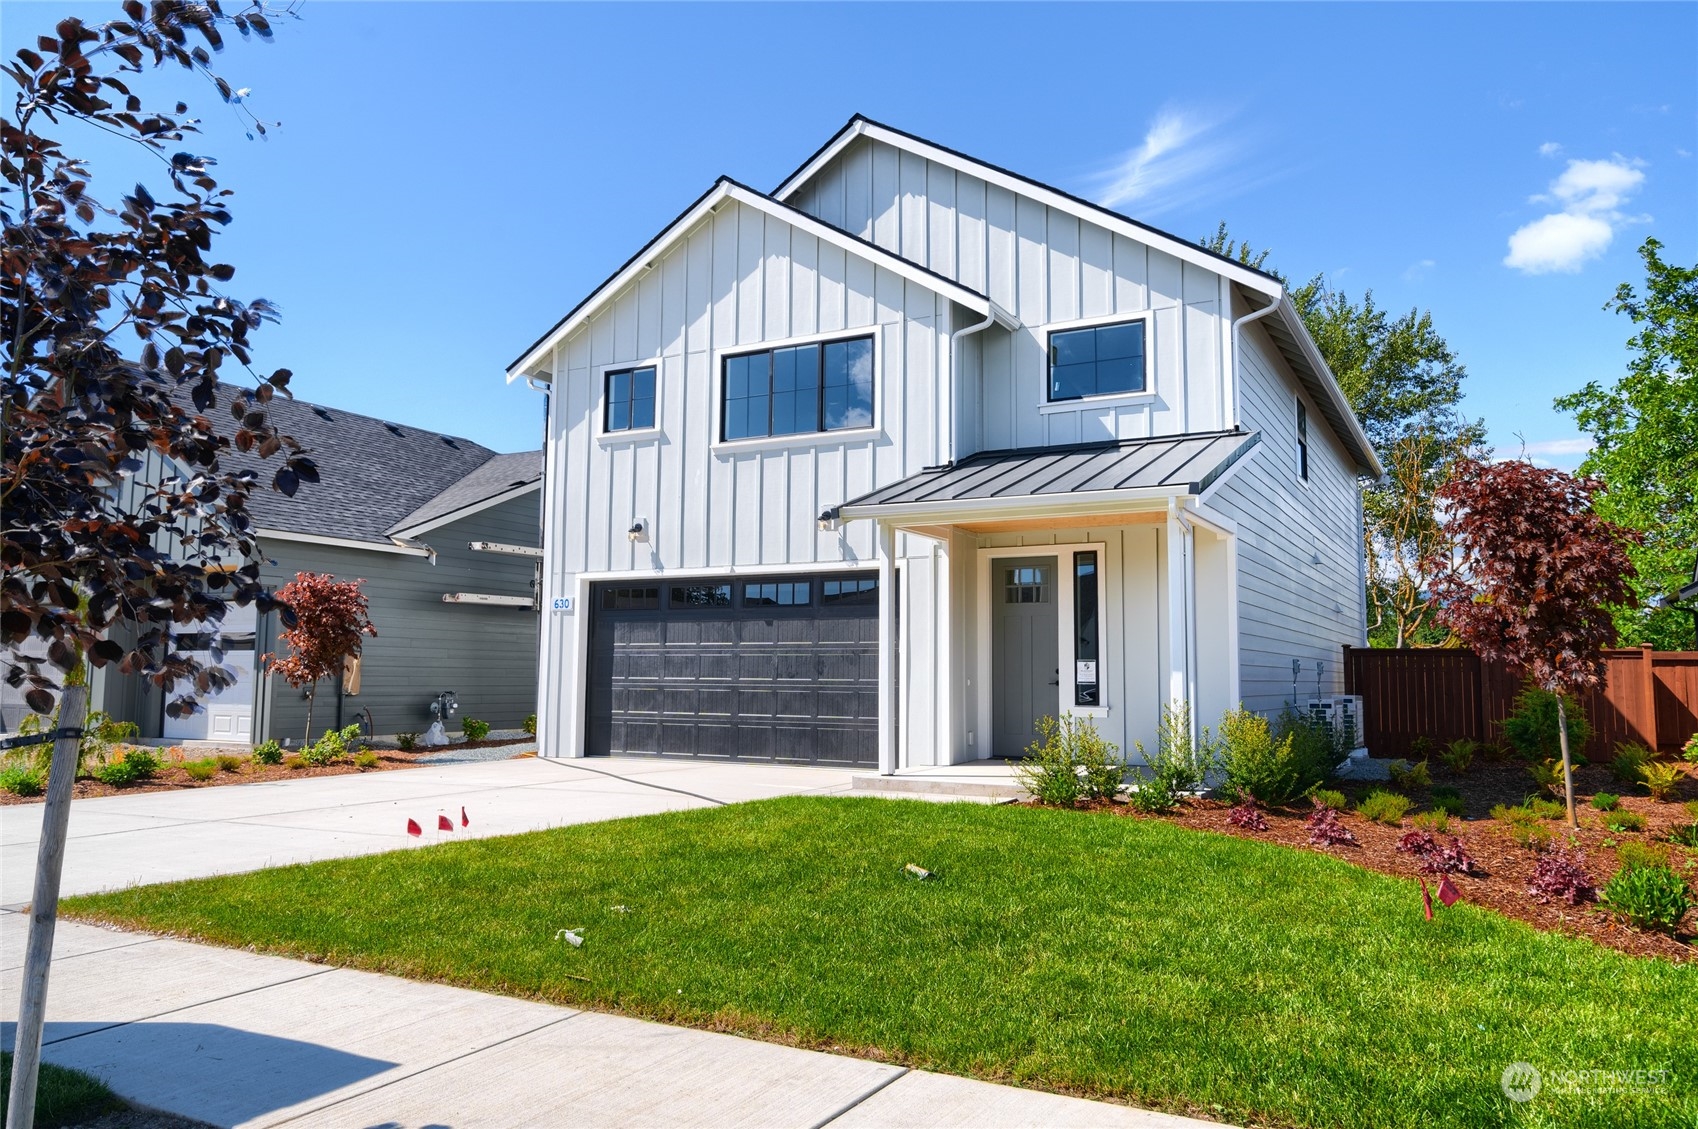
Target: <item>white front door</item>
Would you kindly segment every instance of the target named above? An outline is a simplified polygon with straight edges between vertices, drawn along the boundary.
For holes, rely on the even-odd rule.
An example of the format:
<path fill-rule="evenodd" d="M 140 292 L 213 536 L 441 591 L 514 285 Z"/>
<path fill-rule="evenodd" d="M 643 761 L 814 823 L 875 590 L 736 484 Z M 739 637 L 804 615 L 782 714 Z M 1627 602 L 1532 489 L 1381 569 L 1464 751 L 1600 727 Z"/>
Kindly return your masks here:
<path fill-rule="evenodd" d="M 224 665 L 235 673 L 235 682 L 225 689 L 202 697 L 195 713 L 179 718 L 165 717 L 162 736 L 169 740 L 211 740 L 233 743 L 246 743 L 251 740 L 255 679 L 256 617 L 254 607 L 231 606 L 223 622 L 209 631 L 206 625 L 186 625 L 172 630 L 177 649 L 191 654 L 203 663 L 212 663 L 211 647 L 215 633 L 221 639 Z"/>

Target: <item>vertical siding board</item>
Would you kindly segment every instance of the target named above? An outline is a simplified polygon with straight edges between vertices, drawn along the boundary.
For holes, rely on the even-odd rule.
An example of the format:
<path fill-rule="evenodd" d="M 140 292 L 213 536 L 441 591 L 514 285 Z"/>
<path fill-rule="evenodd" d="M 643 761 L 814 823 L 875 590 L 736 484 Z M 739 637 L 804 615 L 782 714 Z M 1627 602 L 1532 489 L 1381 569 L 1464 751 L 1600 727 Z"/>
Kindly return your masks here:
<path fill-rule="evenodd" d="M 844 251 L 836 247 L 822 244 L 819 248 L 818 277 L 819 294 L 818 303 L 818 331 L 831 332 L 845 327 L 847 306 L 847 257 Z"/>
<path fill-rule="evenodd" d="M 1080 221 L 1070 214 L 1051 208 L 1046 210 L 1048 250 L 1046 269 L 1048 288 L 1047 320 L 1054 322 L 1074 321 L 1080 318 L 1079 290 L 1081 265 L 1079 259 Z"/>
<path fill-rule="evenodd" d="M 957 208 L 956 265 L 956 277 L 963 285 L 982 293 L 988 293 L 986 282 L 986 253 L 985 186 L 984 181 L 958 173 L 955 179 Z"/>
<path fill-rule="evenodd" d="M 998 186 L 988 186 L 986 207 L 987 243 L 987 269 L 986 292 L 992 300 L 1024 319 L 1025 315 L 1019 310 L 1017 293 L 1018 255 L 1016 235 L 1016 204 L 1014 194 Z"/>
<path fill-rule="evenodd" d="M 1109 231 L 1095 224 L 1081 223 L 1079 227 L 1080 237 L 1079 253 L 1080 261 L 1080 316 L 1086 318 L 1106 317 L 1115 311 L 1115 286 L 1113 236 Z"/>
<path fill-rule="evenodd" d="M 927 162 L 923 157 L 903 151 L 899 156 L 898 167 L 900 202 L 898 210 L 899 228 L 896 247 L 901 255 L 910 261 L 929 266 L 928 241 Z"/>
<path fill-rule="evenodd" d="M 956 243 L 956 175 L 953 168 L 927 161 L 927 265 L 933 270 L 949 278 L 959 279 Z"/>
<path fill-rule="evenodd" d="M 635 297 L 636 313 L 636 339 L 634 343 L 634 356 L 639 359 L 651 359 L 660 355 L 662 347 L 663 297 L 663 272 L 657 267 L 642 275 L 638 280 Z"/>
<path fill-rule="evenodd" d="M 736 344 L 754 344 L 764 339 L 764 255 L 765 215 L 738 203 L 731 210 L 737 214 L 737 303 Z"/>
<path fill-rule="evenodd" d="M 871 156 L 872 194 L 870 202 L 871 222 L 871 241 L 889 251 L 901 253 L 900 177 L 900 156 L 898 150 L 882 144 L 873 144 Z"/>
<path fill-rule="evenodd" d="M 1151 306 L 1148 287 L 1149 267 L 1149 252 L 1145 245 L 1118 234 L 1113 237 L 1114 307 L 1115 313 L 1130 313 L 1145 310 Z"/>
<path fill-rule="evenodd" d="M 737 343 L 738 234 L 736 207 L 726 207 L 714 215 L 712 222 L 712 247 L 711 254 L 712 300 L 713 308 L 707 348 L 721 348 Z"/>
<path fill-rule="evenodd" d="M 1017 317 L 1026 325 L 1037 326 L 1049 320 L 1046 305 L 1046 265 L 1047 208 L 1023 196 L 1015 201 L 1017 290 L 1015 296 Z"/>
<path fill-rule="evenodd" d="M 763 272 L 764 294 L 764 319 L 760 337 L 765 340 L 775 340 L 793 336 L 790 315 L 790 296 L 791 226 L 776 216 L 767 216 L 765 220 Z"/>
<path fill-rule="evenodd" d="M 844 228 L 864 239 L 873 240 L 873 147 L 871 143 L 858 143 L 848 148 L 842 156 L 842 180 L 844 191 Z"/>
<path fill-rule="evenodd" d="M 817 273 L 819 242 L 816 238 L 798 232 L 792 235 L 790 271 L 791 278 L 790 309 L 791 313 L 790 332 L 798 336 L 813 334 L 819 330 L 819 295 Z"/>

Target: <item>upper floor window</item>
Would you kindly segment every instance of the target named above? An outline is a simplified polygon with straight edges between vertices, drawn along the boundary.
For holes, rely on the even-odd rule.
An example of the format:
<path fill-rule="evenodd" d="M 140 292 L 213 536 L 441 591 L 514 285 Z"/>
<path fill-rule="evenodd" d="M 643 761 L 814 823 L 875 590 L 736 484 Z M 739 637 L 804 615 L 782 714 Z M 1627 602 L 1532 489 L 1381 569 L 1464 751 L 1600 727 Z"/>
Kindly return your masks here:
<path fill-rule="evenodd" d="M 1049 333 L 1049 401 L 1063 401 L 1113 393 L 1142 392 L 1145 388 L 1145 323 L 1138 321 Z"/>
<path fill-rule="evenodd" d="M 655 427 L 656 369 L 651 366 L 640 368 L 608 371 L 605 375 L 604 431 L 609 432 L 649 429 Z"/>
<path fill-rule="evenodd" d="M 722 440 L 732 440 L 871 427 L 873 420 L 873 342 L 870 336 L 797 346 L 726 357 L 724 361 L 722 389 Z"/>
<path fill-rule="evenodd" d="M 1305 481 L 1309 478 L 1309 450 L 1307 416 L 1306 407 L 1300 400 L 1297 405 L 1297 423 L 1296 430 L 1298 465 L 1300 476 Z"/>

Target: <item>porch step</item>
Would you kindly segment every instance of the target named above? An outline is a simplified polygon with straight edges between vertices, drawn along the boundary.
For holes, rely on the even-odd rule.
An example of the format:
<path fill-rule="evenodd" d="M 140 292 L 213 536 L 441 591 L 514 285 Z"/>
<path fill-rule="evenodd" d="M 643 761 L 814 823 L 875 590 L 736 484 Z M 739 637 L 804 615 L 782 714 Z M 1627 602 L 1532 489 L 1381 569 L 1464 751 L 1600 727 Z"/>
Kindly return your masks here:
<path fill-rule="evenodd" d="M 975 798 L 995 801 L 1024 799 L 1028 796 L 1024 789 L 1014 780 L 976 779 L 899 775 L 857 774 L 852 777 L 852 790 L 890 796 Z"/>

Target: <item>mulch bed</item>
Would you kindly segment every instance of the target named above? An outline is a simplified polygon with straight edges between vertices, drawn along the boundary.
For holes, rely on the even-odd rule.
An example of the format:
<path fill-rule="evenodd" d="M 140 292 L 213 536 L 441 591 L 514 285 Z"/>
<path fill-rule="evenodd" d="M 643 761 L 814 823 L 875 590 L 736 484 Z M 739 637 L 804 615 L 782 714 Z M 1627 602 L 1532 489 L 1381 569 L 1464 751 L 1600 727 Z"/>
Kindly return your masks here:
<path fill-rule="evenodd" d="M 420 758 L 458 749 L 487 747 L 518 743 L 509 739 L 477 742 L 458 742 L 452 745 L 404 752 L 398 750 L 373 748 L 378 755 L 378 763 L 370 768 L 359 768 L 350 761 L 321 766 L 260 765 L 245 757 L 240 768 L 233 772 L 220 771 L 206 781 L 193 781 L 182 768 L 172 764 L 167 750 L 155 750 L 167 756 L 167 763 L 153 778 L 120 788 L 87 778 L 76 780 L 72 796 L 77 799 L 155 792 L 175 791 L 313 777 L 346 775 L 430 766 L 420 764 Z M 43 803 L 44 796 L 23 797 L 0 790 L 0 806 Z M 199 750 L 185 751 L 184 760 L 201 759 L 189 754 Z"/>
<path fill-rule="evenodd" d="M 1431 767 L 1435 784 L 1456 787 L 1467 801 L 1467 818 L 1450 820 L 1450 829 L 1439 840 L 1458 835 L 1475 864 L 1472 874 L 1452 877 L 1464 900 L 1542 929 L 1581 937 L 1632 955 L 1683 961 L 1698 959 L 1698 935 L 1690 929 L 1676 938 L 1637 930 L 1620 923 L 1596 903 L 1537 902 L 1526 890 L 1540 853 L 1514 843 L 1489 813 L 1494 804 L 1516 805 L 1535 792 L 1522 763 L 1475 764 L 1466 776 L 1452 773 L 1435 763 Z M 1673 828 L 1698 821 L 1682 804 L 1698 798 L 1698 766 L 1681 764 L 1685 777 L 1671 800 L 1659 802 L 1616 780 L 1606 767 L 1588 766 L 1575 771 L 1580 830 L 1572 840 L 1585 854 L 1590 875 L 1599 889 L 1621 866 L 1613 845 L 1629 841 L 1662 842 Z M 1319 851 L 1385 874 L 1412 879 L 1420 877 L 1416 858 L 1396 851 L 1398 840 L 1413 827 L 1407 815 L 1399 828 L 1372 822 L 1350 811 L 1340 812 L 1340 820 L 1357 838 L 1357 844 L 1316 848 L 1309 843 L 1307 819 L 1312 809 L 1305 803 L 1292 809 L 1265 811 L 1267 832 L 1248 831 L 1228 823 L 1229 803 L 1206 799 L 1189 801 L 1168 815 L 1143 816 L 1121 801 L 1097 809 L 1123 817 L 1164 819 L 1187 828 L 1267 841 L 1296 849 Z M 1622 795 L 1619 809 L 1643 814 L 1648 824 L 1643 832 L 1610 832 L 1599 824 L 1600 813 L 1584 805 L 1596 791 Z M 1373 788 L 1390 788 L 1384 783 L 1345 782 L 1340 788 L 1354 802 Z M 1564 821 L 1546 821 L 1556 847 L 1570 841 Z M 1698 854 L 1671 847 L 1676 869 Z M 1416 793 L 1410 814 L 1426 808 L 1424 793 Z"/>

